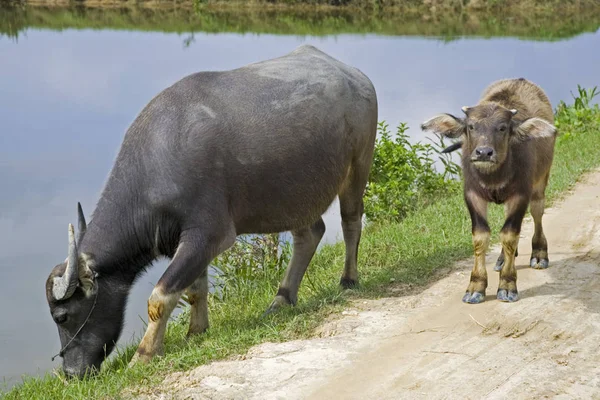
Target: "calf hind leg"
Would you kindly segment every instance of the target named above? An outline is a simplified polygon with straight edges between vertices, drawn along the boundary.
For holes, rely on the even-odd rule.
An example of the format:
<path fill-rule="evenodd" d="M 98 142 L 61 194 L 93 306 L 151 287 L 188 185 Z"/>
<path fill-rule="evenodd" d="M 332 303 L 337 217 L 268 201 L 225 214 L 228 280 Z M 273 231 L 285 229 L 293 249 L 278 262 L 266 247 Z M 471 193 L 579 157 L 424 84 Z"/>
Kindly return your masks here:
<path fill-rule="evenodd" d="M 545 197 L 543 193 L 534 193 L 531 200 L 530 209 L 534 222 L 534 234 L 532 240 L 532 252 L 530 262 L 530 267 L 537 269 L 546 269 L 549 265 L 547 241 L 542 228 L 542 217 L 544 212 L 545 202 Z"/>
<path fill-rule="evenodd" d="M 505 261 L 504 252 L 505 251 L 501 251 L 496 263 L 494 267 L 494 271 L 501 271 Z M 504 210 L 505 219 L 508 218 L 508 207 L 509 206 L 505 205 Z M 515 251 L 515 255 L 513 256 L 517 257 L 518 255 L 518 237 L 517 239 L 517 245 Z"/>
<path fill-rule="evenodd" d="M 325 232 L 325 224 L 321 217 L 310 227 L 292 231 L 293 239 L 293 248 L 292 257 L 284 276 L 280 284 L 277 294 L 264 315 L 270 314 L 282 306 L 296 304 L 300 284 L 307 268 Z"/>

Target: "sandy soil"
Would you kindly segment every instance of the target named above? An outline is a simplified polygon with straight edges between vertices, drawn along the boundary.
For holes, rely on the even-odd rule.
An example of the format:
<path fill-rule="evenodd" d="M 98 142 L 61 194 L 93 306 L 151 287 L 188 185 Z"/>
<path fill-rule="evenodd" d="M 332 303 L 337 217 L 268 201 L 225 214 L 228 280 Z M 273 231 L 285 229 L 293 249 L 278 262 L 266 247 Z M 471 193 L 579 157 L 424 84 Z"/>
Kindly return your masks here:
<path fill-rule="evenodd" d="M 322 327 L 318 338 L 277 344 L 267 343 L 252 349 L 238 360 L 218 362 L 169 376 L 157 390 L 143 398 L 154 399 L 414 399 L 600 399 L 600 171 L 587 176 L 563 202 L 545 212 L 544 225 L 549 244 L 550 266 L 547 270 L 534 270 L 528 267 L 533 226 L 530 217 L 524 222 L 517 261 L 520 301 L 510 304 L 494 300 L 499 276 L 492 268 L 501 248 L 497 246 L 489 250 L 487 261 L 490 280 L 486 302 L 478 305 L 462 304 L 461 298 L 468 283 L 472 259 L 458 263 L 452 273 L 420 293 L 410 296 L 358 302 Z"/>

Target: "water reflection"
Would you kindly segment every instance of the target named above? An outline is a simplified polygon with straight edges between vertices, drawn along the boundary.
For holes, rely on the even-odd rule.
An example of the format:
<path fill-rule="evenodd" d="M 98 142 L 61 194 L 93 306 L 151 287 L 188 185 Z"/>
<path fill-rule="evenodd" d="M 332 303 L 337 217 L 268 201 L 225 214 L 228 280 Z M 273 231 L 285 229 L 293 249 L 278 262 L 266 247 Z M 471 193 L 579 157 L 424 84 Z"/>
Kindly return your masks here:
<path fill-rule="evenodd" d="M 571 40 L 556 42 L 536 42 L 513 39 L 480 40 L 462 39 L 448 43 L 420 38 L 389 37 L 372 35 L 342 35 L 335 37 L 308 37 L 225 34 L 196 34 L 194 44 L 185 48 L 180 35 L 143 32 L 72 30 L 61 31 L 29 30 L 16 41 L 0 38 L 0 184 L 3 188 L 0 198 L 0 269 L 4 275 L 0 282 L 0 304 L 6 305 L 0 328 L 0 376 L 15 377 L 21 374 L 47 370 L 52 364 L 49 359 L 59 347 L 57 332 L 48 313 L 43 290 L 45 280 L 52 267 L 66 258 L 68 222 L 75 222 L 76 201 L 81 201 L 87 214 L 91 213 L 127 127 L 146 103 L 161 90 L 187 74 L 201 70 L 222 70 L 281 55 L 304 43 L 310 43 L 365 72 L 373 81 L 379 96 L 380 120 L 386 119 L 392 128 L 402 121 L 409 123 L 411 137 L 416 140 L 424 139 L 417 127 L 420 122 L 437 112 L 459 112 L 461 105 L 475 103 L 484 87 L 493 80 L 506 77 L 526 77 L 541 85 L 547 92 L 554 106 L 561 99 L 568 99 L 578 83 L 589 88 L 600 83 L 597 68 L 600 62 L 600 34 L 583 34 Z M 140 315 L 145 319 L 146 299 L 166 264 L 161 262 L 139 281 L 133 291 L 127 314 L 127 326 L 120 343 L 140 332 Z M 335 206 L 326 216 L 327 241 L 334 241 L 339 234 L 339 215 Z"/>

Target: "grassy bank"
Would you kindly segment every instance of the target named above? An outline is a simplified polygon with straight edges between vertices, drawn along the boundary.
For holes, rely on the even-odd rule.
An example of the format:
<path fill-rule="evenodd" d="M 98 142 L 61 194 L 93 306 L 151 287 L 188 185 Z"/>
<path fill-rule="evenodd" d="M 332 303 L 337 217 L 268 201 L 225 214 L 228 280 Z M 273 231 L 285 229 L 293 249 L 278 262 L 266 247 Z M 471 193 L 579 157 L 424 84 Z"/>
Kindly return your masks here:
<path fill-rule="evenodd" d="M 0 5 L 0 36 L 5 35 L 16 39 L 29 29 L 46 29 L 58 31 L 69 29 L 98 29 L 151 31 L 187 34 L 198 32 L 214 33 L 218 32 L 305 35 L 367 34 L 420 36 L 450 39 L 460 37 L 511 37 L 541 40 L 556 40 L 568 38 L 587 32 L 596 32 L 600 24 L 600 4 L 591 5 L 584 2 L 581 7 L 568 7 L 558 12 L 554 7 L 540 7 L 529 9 L 518 7 L 506 7 L 501 10 L 464 8 L 443 11 L 429 7 L 379 8 L 367 7 L 326 7 L 312 4 L 284 6 L 271 3 L 258 5 L 252 2 L 234 5 L 228 3 L 204 4 L 196 9 L 171 2 L 160 7 L 147 3 L 115 2 L 118 6 L 99 5 L 93 6 L 53 6 L 45 2 L 39 5 L 4 7 Z"/>
<path fill-rule="evenodd" d="M 169 325 L 164 358 L 157 359 L 148 366 L 125 367 L 136 348 L 131 346 L 105 365 L 99 376 L 91 380 L 67 382 L 50 374 L 42 378 L 29 378 L 6 394 L 6 399 L 88 399 L 121 397 L 124 393 L 135 394 L 149 390 L 169 372 L 189 369 L 201 364 L 235 355 L 243 354 L 250 346 L 268 341 L 278 342 L 292 339 L 310 337 L 326 316 L 337 311 L 350 299 L 360 297 L 376 297 L 399 294 L 390 290 L 410 286 L 418 288 L 432 280 L 437 273 L 445 271 L 454 261 L 471 256 L 470 222 L 460 191 L 438 190 L 437 202 L 410 210 L 399 222 L 389 219 L 385 222 L 373 223 L 366 227 L 362 237 L 359 260 L 361 287 L 357 291 L 341 292 L 337 284 L 343 266 L 344 256 L 344 244 L 323 247 L 316 255 L 302 284 L 298 307 L 283 309 L 277 314 L 261 319 L 261 314 L 269 304 L 275 292 L 284 266 L 279 262 L 290 257 L 286 251 L 283 256 L 267 251 L 273 244 L 263 243 L 257 248 L 264 253 L 255 257 L 275 266 L 268 270 L 256 269 L 254 264 L 244 263 L 243 272 L 231 275 L 225 291 L 219 296 L 210 296 L 210 331 L 189 341 L 185 340 L 187 311 Z M 589 104 L 590 92 L 580 91 L 576 101 L 570 104 L 561 103 L 556 111 L 557 125 L 563 136 L 557 142 L 555 160 L 548 190 L 549 206 L 575 184 L 582 174 L 600 165 L 600 107 Z M 502 221 L 502 207 L 495 206 L 489 211 L 494 241 Z M 462 293 L 456 293 L 458 302 Z M 425 163 L 417 168 L 427 168 Z"/>

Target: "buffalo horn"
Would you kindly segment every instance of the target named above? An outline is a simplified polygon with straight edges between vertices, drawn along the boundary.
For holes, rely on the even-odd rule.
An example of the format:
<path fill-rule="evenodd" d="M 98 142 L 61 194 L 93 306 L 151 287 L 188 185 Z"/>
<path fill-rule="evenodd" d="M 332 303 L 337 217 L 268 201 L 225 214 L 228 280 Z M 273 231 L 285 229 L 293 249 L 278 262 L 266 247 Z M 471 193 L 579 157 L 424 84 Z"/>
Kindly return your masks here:
<path fill-rule="evenodd" d="M 63 300 L 69 298 L 74 292 L 78 283 L 78 257 L 77 246 L 75 240 L 74 228 L 72 224 L 69 224 L 69 246 L 67 264 L 65 271 L 62 277 L 54 277 L 53 294 L 56 300 Z"/>

